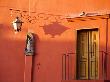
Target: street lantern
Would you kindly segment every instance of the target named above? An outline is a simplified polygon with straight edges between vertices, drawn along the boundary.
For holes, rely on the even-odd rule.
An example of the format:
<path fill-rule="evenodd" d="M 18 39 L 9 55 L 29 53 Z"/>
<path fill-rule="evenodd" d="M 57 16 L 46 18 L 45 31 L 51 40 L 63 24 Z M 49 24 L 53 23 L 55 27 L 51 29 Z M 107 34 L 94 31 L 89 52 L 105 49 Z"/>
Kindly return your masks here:
<path fill-rule="evenodd" d="M 15 17 L 17 18 L 12 22 L 14 30 L 16 31 L 14 32 L 18 32 L 21 31 L 21 27 L 23 22 L 21 21 L 19 17 Z"/>

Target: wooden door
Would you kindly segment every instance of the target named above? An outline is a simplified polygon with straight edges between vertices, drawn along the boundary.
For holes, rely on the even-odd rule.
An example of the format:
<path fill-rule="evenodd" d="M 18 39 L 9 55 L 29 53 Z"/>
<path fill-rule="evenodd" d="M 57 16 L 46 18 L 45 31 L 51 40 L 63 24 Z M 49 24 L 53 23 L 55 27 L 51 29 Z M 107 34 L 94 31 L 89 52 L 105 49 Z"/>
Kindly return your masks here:
<path fill-rule="evenodd" d="M 80 79 L 96 79 L 98 75 L 98 31 L 96 30 L 79 30 L 77 33 L 77 78 Z"/>
<path fill-rule="evenodd" d="M 89 64 L 89 68 L 88 66 L 89 70 L 89 79 L 97 79 L 98 77 L 98 53 L 99 55 L 98 48 L 98 34 L 97 30 L 92 30 L 94 31 L 89 31 L 89 54 L 88 52 L 89 58 L 88 62 Z"/>
<path fill-rule="evenodd" d="M 77 60 L 78 64 L 77 62 L 77 70 L 78 76 L 77 74 L 78 79 L 88 79 L 88 52 L 87 54 L 88 50 L 88 32 L 84 31 L 79 31 L 78 34 L 78 40 L 77 44 L 78 42 L 77 47 L 77 55 L 78 55 Z"/>

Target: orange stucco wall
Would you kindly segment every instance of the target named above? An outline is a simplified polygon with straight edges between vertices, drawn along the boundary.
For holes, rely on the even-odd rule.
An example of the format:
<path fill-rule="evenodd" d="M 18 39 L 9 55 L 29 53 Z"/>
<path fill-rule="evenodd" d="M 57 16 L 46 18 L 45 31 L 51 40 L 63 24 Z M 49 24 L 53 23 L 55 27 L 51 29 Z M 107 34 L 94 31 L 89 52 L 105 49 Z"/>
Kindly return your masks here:
<path fill-rule="evenodd" d="M 55 35 L 53 38 L 51 34 L 45 34 L 43 27 L 47 22 L 47 25 L 53 24 L 51 23 L 56 21 L 53 20 L 49 21 L 40 20 L 42 21 L 30 25 L 25 21 L 25 19 L 22 27 L 22 31 L 16 34 L 15 34 L 11 23 L 15 17 L 11 17 L 9 9 L 11 8 L 16 9 L 24 10 L 28 10 L 29 6 L 28 4 L 29 0 L 21 0 L 23 1 L 17 0 L 10 0 L 12 1 L 6 0 L 0 0 L 0 51 L 0 82 L 29 82 L 31 78 L 32 82 L 61 82 L 62 80 L 62 69 L 61 64 L 62 66 L 61 57 L 62 59 L 62 54 L 69 53 L 74 53 L 76 50 L 76 29 L 91 28 L 99 28 L 100 37 L 99 41 L 100 45 L 99 44 L 100 50 L 101 50 L 105 51 L 106 39 L 106 20 L 104 19 L 93 20 L 85 21 L 68 22 L 64 20 L 60 20 L 61 23 L 58 23 L 61 25 L 68 28 L 68 29 L 59 35 Z M 88 12 L 92 12 L 109 13 L 110 9 L 110 1 L 108 0 L 70 0 L 72 1 L 66 0 L 31 0 L 30 3 L 30 11 L 34 11 L 37 13 L 44 13 L 48 14 L 61 15 L 64 17 L 70 15 L 70 16 L 77 15 L 83 11 Z M 26 36 L 28 30 L 34 33 L 35 35 L 36 48 L 35 49 L 35 55 L 33 58 L 33 65 L 32 63 L 32 59 L 31 57 L 27 57 L 27 61 L 25 61 L 25 57 L 26 58 L 24 53 Z M 109 64 L 109 60 L 108 62 L 107 78 L 110 79 L 110 74 L 109 76 L 110 70 L 109 71 L 110 62 Z M 33 68 L 32 75 L 32 77 L 27 74 L 31 74 L 28 68 L 31 68 L 31 63 Z M 108 51 L 110 51 L 110 38 L 108 38 Z M 110 34 L 110 28 L 108 31 L 108 37 Z M 110 27 L 110 18 L 108 26 Z M 73 64 L 75 64 L 75 60 L 74 59 Z M 55 33 L 57 32 L 53 31 L 51 32 Z M 24 73 L 26 74 L 24 79 Z M 53 26 L 53 28 L 55 27 L 57 26 Z M 108 61 L 109 59 L 110 61 L 109 56 Z M 72 72 L 75 73 L 75 71 Z M 74 67 L 73 70 L 75 69 Z"/>

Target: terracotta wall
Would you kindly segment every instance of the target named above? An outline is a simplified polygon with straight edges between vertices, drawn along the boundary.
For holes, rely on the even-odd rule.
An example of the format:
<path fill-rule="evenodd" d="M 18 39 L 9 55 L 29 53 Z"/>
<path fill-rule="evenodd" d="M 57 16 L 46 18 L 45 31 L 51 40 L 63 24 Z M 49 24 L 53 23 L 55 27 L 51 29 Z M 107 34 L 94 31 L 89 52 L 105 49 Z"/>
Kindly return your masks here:
<path fill-rule="evenodd" d="M 15 35 L 11 22 L 13 21 L 15 14 L 11 17 L 9 9 L 11 8 L 16 9 L 24 10 L 28 10 L 29 7 L 28 0 L 21 0 L 23 1 L 17 0 L 10 0 L 12 1 L 6 0 L 0 0 L 0 37 L 0 82 L 24 82 L 24 77 L 25 57 L 24 50 L 25 46 L 26 34 L 28 30 L 34 33 L 35 34 L 36 44 L 36 53 L 33 59 L 33 71 L 32 78 L 33 82 L 61 82 L 62 78 L 62 70 L 61 66 L 62 62 L 61 63 L 62 54 L 75 52 L 76 46 L 75 48 L 76 40 L 76 29 L 85 28 L 99 28 L 100 34 L 100 50 L 104 50 L 105 51 L 106 38 L 105 37 L 105 30 L 106 24 L 105 19 L 94 20 L 88 21 L 80 21 L 69 23 L 65 20 L 60 20 L 60 23 L 55 21 L 53 17 L 52 20 L 48 20 L 44 21 L 45 20 L 40 19 L 40 21 L 35 24 L 33 24 L 29 25 L 25 20 L 22 27 L 22 31 L 16 34 Z M 66 0 L 31 0 L 30 3 L 30 10 L 32 11 L 36 11 L 36 13 L 44 13 L 48 14 L 61 15 L 64 17 L 69 15 L 70 16 L 78 15 L 83 11 L 88 12 L 92 12 L 109 13 L 110 9 L 109 0 L 102 0 L 98 1 L 94 0 L 72 0 L 70 1 Z M 53 28 L 53 32 L 52 30 L 46 29 L 51 34 L 46 34 L 45 30 L 43 29 L 44 27 L 48 28 L 52 27 L 51 29 Z M 57 33 L 55 29 L 54 29 L 55 27 L 59 27 L 59 29 Z M 108 49 L 110 46 L 110 42 L 108 39 Z M 65 31 L 59 34 L 60 29 Z M 109 73 L 110 71 L 108 70 L 108 78 L 110 78 Z M 66 28 L 66 30 L 61 28 L 60 27 Z M 109 70 L 109 62 L 108 64 L 108 68 Z M 110 22 L 109 25 L 110 27 Z M 74 61 L 73 64 L 75 63 Z"/>

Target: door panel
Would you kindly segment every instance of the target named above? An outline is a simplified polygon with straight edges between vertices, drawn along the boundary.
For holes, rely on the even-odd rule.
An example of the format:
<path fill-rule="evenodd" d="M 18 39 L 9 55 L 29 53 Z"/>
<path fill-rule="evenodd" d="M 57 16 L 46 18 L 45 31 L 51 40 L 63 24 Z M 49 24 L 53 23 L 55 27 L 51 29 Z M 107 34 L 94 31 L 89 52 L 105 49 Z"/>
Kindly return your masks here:
<path fill-rule="evenodd" d="M 88 35 L 86 31 L 82 31 L 84 32 L 80 32 L 78 35 L 78 45 L 77 49 L 78 57 L 78 63 L 79 61 L 78 66 L 78 79 L 88 79 L 88 57 L 87 53 L 88 49 Z"/>
<path fill-rule="evenodd" d="M 97 64 L 98 60 L 98 35 L 97 31 L 90 31 L 89 34 L 89 61 L 88 59 L 89 63 L 89 71 L 90 69 L 89 78 L 92 79 L 97 79 L 98 75 L 98 64 L 97 66 L 98 62 Z"/>
<path fill-rule="evenodd" d="M 77 69 L 78 67 L 77 72 L 77 78 L 80 79 L 97 79 L 98 75 L 98 30 L 81 30 L 77 32 Z"/>

